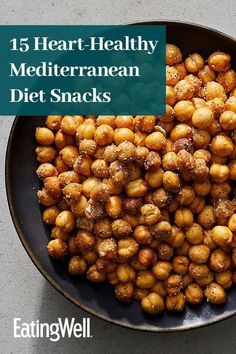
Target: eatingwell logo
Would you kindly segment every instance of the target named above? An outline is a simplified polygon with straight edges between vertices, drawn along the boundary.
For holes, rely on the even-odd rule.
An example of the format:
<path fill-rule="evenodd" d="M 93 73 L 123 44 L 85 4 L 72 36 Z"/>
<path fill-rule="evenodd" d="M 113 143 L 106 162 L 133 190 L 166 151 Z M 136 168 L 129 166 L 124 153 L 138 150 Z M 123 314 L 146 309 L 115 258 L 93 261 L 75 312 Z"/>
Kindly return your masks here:
<path fill-rule="evenodd" d="M 91 331 L 90 322 L 90 318 L 83 318 L 81 322 L 76 322 L 76 318 L 67 319 L 69 318 L 58 318 L 56 322 L 52 323 L 42 322 L 39 320 L 29 322 L 23 322 L 21 318 L 14 318 L 14 338 L 47 338 L 51 341 L 56 342 L 63 338 L 67 337 L 69 338 L 73 337 L 78 338 L 92 338 Z"/>

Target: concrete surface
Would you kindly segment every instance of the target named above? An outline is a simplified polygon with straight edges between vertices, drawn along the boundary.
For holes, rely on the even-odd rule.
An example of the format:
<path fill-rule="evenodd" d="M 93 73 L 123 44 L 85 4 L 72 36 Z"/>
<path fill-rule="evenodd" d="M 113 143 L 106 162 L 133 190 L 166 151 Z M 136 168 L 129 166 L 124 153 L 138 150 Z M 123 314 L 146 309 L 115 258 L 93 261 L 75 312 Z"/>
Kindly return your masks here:
<path fill-rule="evenodd" d="M 38 319 L 52 323 L 59 317 L 82 317 L 87 315 L 67 301 L 50 286 L 32 264 L 17 236 L 9 214 L 5 193 L 4 170 L 5 149 L 13 117 L 0 117 L 0 238 L 1 242 L 0 251 L 0 339 L 0 353 L 39 354 L 55 353 L 59 354 L 70 353 L 153 353 L 164 354 L 201 353 L 228 354 L 235 353 L 236 339 L 235 335 L 236 317 L 210 327 L 185 333 L 169 334 L 157 334 L 141 333 L 119 328 L 92 317 L 92 325 L 93 339 L 62 340 L 54 344 L 48 340 L 34 339 L 13 339 L 13 317 L 19 317 L 28 322 Z M 172 1 L 151 0 L 147 1 L 135 0 L 88 0 L 84 1 L 78 0 L 46 0 L 42 1 L 22 0 L 0 0 L 0 24 L 114 24 L 143 19 L 175 19 L 196 22 L 221 30 L 235 37 L 236 33 L 235 20 L 236 2 L 232 0 L 198 1 L 186 0 Z"/>

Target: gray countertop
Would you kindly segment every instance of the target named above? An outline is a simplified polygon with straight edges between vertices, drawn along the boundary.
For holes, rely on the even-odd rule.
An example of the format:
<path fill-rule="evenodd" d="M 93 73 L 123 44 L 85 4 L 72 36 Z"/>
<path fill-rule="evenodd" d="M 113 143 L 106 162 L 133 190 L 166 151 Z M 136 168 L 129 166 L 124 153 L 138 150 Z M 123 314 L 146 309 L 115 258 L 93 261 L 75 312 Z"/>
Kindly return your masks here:
<path fill-rule="evenodd" d="M 8 209 L 5 190 L 4 169 L 5 151 L 13 117 L 0 117 L 0 238 L 1 242 L 0 253 L 0 270 L 1 290 L 0 313 L 0 353 L 14 353 L 24 354 L 55 353 L 59 354 L 70 353 L 156 353 L 161 354 L 204 353 L 235 353 L 236 337 L 235 338 L 236 317 L 206 328 L 182 333 L 162 334 L 153 334 L 138 332 L 117 327 L 95 318 L 91 316 L 91 328 L 94 337 L 90 339 L 63 339 L 59 342 L 53 343 L 46 339 L 25 339 L 13 338 L 13 317 L 19 317 L 26 322 L 39 319 L 43 322 L 53 323 L 58 317 L 79 318 L 86 317 L 86 313 L 77 308 L 62 296 L 48 284 L 32 263 L 22 246 L 14 229 Z M 206 25 L 217 29 L 236 37 L 235 15 L 236 9 L 236 0 L 197 1 L 189 0 L 170 1 L 164 0 L 151 0 L 147 1 L 135 0 L 69 0 L 65 1 L 61 0 L 14 0 L 10 1 L 0 0 L 0 24 L 114 24 L 130 22 L 137 20 L 168 19 L 190 21 Z"/>

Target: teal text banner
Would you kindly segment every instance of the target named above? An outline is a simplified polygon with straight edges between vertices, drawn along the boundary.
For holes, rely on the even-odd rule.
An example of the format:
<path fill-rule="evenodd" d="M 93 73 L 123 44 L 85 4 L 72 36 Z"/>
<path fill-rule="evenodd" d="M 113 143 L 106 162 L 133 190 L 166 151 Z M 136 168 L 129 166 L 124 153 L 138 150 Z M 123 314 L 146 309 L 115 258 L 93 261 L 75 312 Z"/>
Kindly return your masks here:
<path fill-rule="evenodd" d="M 165 55 L 166 33 L 165 26 L 143 25 L 131 25 L 127 26 L 0 26 L 0 74 L 2 85 L 0 100 L 0 115 L 50 115 L 54 114 L 89 115 L 125 114 L 132 115 L 165 115 Z"/>

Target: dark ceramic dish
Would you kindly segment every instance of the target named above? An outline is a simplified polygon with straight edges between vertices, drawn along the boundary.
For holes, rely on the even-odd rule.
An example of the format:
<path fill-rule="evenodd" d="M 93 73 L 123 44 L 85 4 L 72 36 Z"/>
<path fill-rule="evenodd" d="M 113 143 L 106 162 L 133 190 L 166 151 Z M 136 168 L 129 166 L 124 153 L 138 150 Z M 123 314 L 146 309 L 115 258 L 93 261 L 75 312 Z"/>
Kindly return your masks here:
<path fill-rule="evenodd" d="M 36 266 L 49 282 L 64 296 L 83 309 L 100 318 L 121 326 L 141 330 L 158 332 L 177 331 L 191 329 L 208 325 L 230 317 L 236 313 L 236 287 L 228 292 L 228 299 L 225 305 L 214 307 L 205 301 L 199 307 L 187 306 L 185 312 L 178 314 L 171 314 L 166 312 L 160 316 L 149 317 L 141 309 L 140 304 L 134 301 L 131 305 L 125 305 L 117 301 L 113 293 L 113 287 L 107 284 L 93 284 L 85 279 L 75 281 L 68 275 L 65 265 L 51 260 L 48 255 L 46 246 L 50 237 L 49 230 L 42 222 L 41 209 L 38 202 L 36 192 L 40 185 L 35 172 L 37 164 L 35 160 L 35 153 L 34 130 L 36 126 L 44 124 L 44 117 L 17 117 L 14 122 L 9 139 L 6 160 L 6 182 L 9 205 L 11 213 L 17 232 L 26 250 Z M 233 66 L 236 67 L 236 40 L 219 32 L 203 27 L 191 24 L 166 21 L 144 22 L 151 25 L 167 24 L 167 41 L 178 45 L 185 56 L 196 51 L 206 58 L 212 52 L 219 49 L 231 53 Z"/>

